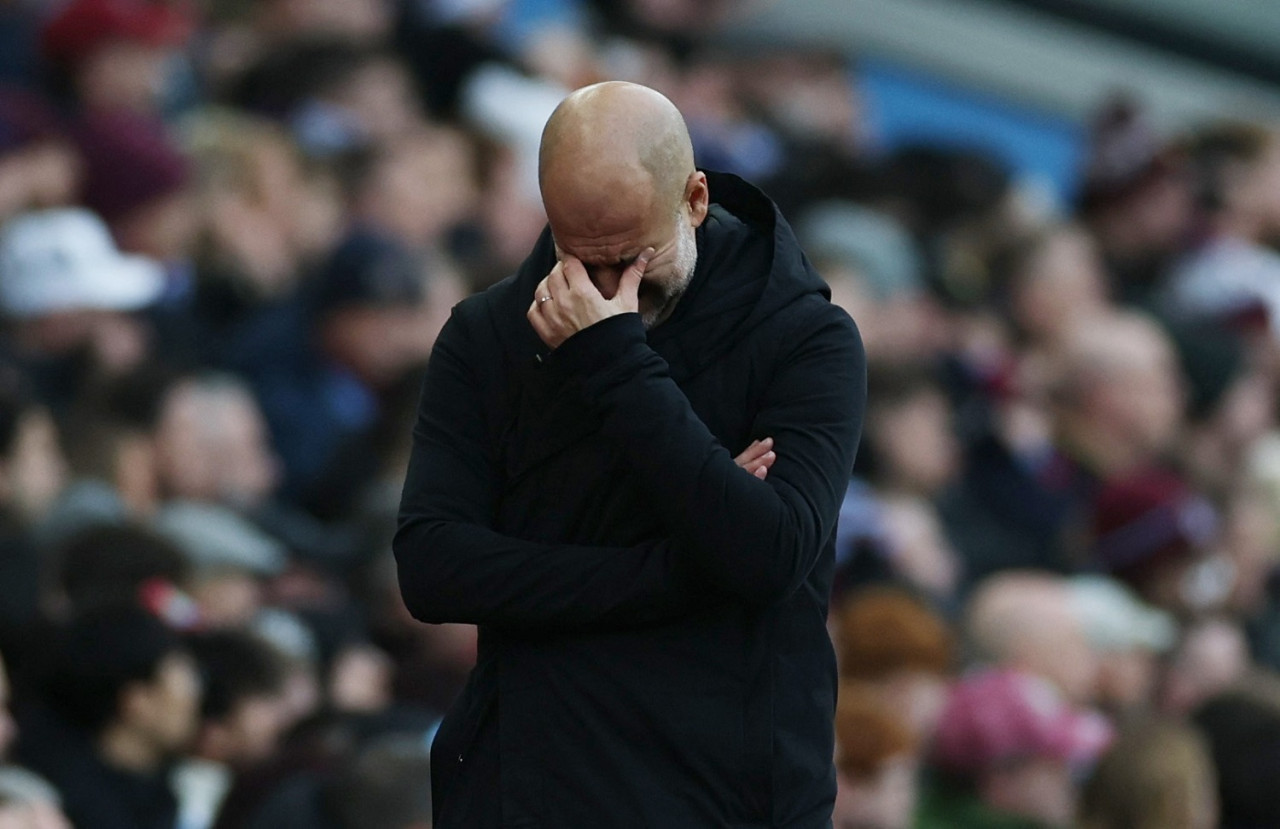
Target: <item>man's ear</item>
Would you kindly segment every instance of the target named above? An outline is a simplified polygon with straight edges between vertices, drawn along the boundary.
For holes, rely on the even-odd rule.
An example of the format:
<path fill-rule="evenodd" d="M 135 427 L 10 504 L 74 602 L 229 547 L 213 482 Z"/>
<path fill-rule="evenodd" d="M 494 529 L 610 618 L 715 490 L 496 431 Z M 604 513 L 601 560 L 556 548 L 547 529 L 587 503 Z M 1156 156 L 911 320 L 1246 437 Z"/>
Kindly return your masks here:
<path fill-rule="evenodd" d="M 709 191 L 705 172 L 695 170 L 686 181 L 684 200 L 689 209 L 691 223 L 694 228 L 699 227 L 705 219 L 709 208 Z"/>

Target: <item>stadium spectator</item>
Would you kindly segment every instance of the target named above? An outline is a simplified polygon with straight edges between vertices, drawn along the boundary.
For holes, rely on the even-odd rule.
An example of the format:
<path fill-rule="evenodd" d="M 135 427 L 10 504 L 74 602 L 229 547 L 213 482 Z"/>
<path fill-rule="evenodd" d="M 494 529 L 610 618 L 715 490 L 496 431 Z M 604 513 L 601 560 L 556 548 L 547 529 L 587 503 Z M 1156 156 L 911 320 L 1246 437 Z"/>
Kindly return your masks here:
<path fill-rule="evenodd" d="M 269 500 L 279 480 L 278 464 L 270 445 L 265 422 L 249 387 L 235 375 L 204 374 L 178 380 L 163 396 L 154 435 L 158 485 L 163 497 L 219 503 L 241 508 L 251 507 Z"/>
<path fill-rule="evenodd" d="M 80 161 L 53 107 L 38 94 L 21 88 L 0 85 L 0 224 L 19 212 L 65 206 L 74 202 L 79 183 Z"/>
<path fill-rule="evenodd" d="M 1174 647 L 1178 631 L 1175 621 L 1170 615 L 1145 604 L 1119 583 L 1101 576 L 1082 575 L 1073 578 L 1070 583 L 1071 599 L 1088 641 L 1098 660 L 1096 704 L 1119 721 L 1139 715 L 1153 705 L 1158 686 L 1160 658 Z"/>
<path fill-rule="evenodd" d="M 972 657 L 987 665 L 1026 672 L 1051 682 L 1059 692 L 1075 704 L 1088 704 L 1096 700 L 1099 662 L 1089 645 L 1085 626 L 1077 612 L 1068 582 L 1058 575 L 1032 571 L 1007 571 L 990 576 L 975 589 L 966 606 L 965 635 Z"/>
<path fill-rule="evenodd" d="M 153 259 L 121 253 L 99 216 L 80 208 L 62 208 L 23 214 L 7 222 L 0 233 L 0 308 L 10 325 L 9 350 L 40 398 L 58 412 L 65 411 L 78 393 L 97 377 L 117 375 L 139 364 L 148 354 L 147 326 L 130 314 L 158 301 L 164 282 L 160 266 Z"/>
<path fill-rule="evenodd" d="M 186 3 L 158 4 L 140 0 L 73 0 L 64 4 L 47 21 L 41 35 L 42 52 L 58 73 L 67 93 L 83 110 L 101 112 L 129 112 L 154 116 L 160 112 L 168 69 L 174 56 L 194 32 L 195 22 Z"/>
<path fill-rule="evenodd" d="M 68 472 L 56 427 L 47 409 L 24 389 L 21 376 L 15 369 L 0 374 L 0 425 L 0 652 L 15 653 L 27 638 L 25 631 L 40 623 L 41 609 L 39 602 L 44 574 L 43 549 L 37 539 L 37 530 L 65 487 Z"/>
<path fill-rule="evenodd" d="M 1202 613 L 1222 608 L 1229 598 L 1236 575 L 1228 559 L 1218 549 L 1221 531 L 1219 514 L 1209 501 L 1194 491 L 1176 474 L 1156 469 L 1119 477 L 1101 488 L 1094 501 L 1092 517 L 1092 562 L 1132 588 L 1145 600 L 1164 609 L 1185 614 Z"/>
<path fill-rule="evenodd" d="M 1206 741 L 1194 728 L 1177 721 L 1156 720 L 1139 723 L 1122 731 L 1098 763 L 1082 790 L 1078 829 L 1217 829 L 1218 809 L 1215 771 Z"/>
<path fill-rule="evenodd" d="M 855 682 L 844 682 L 840 687 L 836 711 L 837 779 L 838 786 L 833 824 L 835 829 L 910 829 L 917 804 L 921 741 L 911 727 L 886 705 L 882 696 Z"/>
<path fill-rule="evenodd" d="M 248 773 L 273 757 L 281 734 L 291 725 L 283 698 L 286 676 L 284 662 L 272 645 L 250 634 L 234 630 L 197 635 L 187 640 L 204 680 L 200 725 L 190 754 L 174 771 L 174 785 L 180 804 L 178 826 L 182 829 L 207 829 L 214 824 L 223 801 L 238 774 Z"/>
<path fill-rule="evenodd" d="M 1208 700 L 1228 690 L 1246 676 L 1250 668 L 1248 645 L 1239 623 L 1223 618 L 1207 618 L 1186 626 L 1176 647 L 1167 660 L 1159 697 L 1161 708 L 1174 715 L 1185 715 L 1191 713 Z"/>
<path fill-rule="evenodd" d="M 1194 722 L 1206 737 L 1217 773 L 1218 795 L 1221 806 L 1221 826 L 1225 829 L 1240 829 L 1272 825 L 1280 820 L 1280 792 L 1275 785 L 1280 747 L 1280 693 L 1275 676 L 1266 676 L 1242 683 L 1211 698 L 1194 713 Z"/>
<path fill-rule="evenodd" d="M 1183 153 L 1162 139 L 1139 102 L 1127 95 L 1116 96 L 1099 109 L 1093 121 L 1078 203 L 1079 215 L 1099 243 L 1116 296 L 1127 304 L 1148 308 L 1157 302 L 1168 269 L 1193 235 L 1196 221 L 1196 185 Z"/>
<path fill-rule="evenodd" d="M 948 346 L 948 322 L 924 284 L 923 272 L 924 264 L 916 245 L 901 224 L 888 215 L 848 201 L 832 200 L 813 205 L 798 216 L 796 228 L 807 252 L 831 288 L 833 301 L 859 320 L 870 363 L 914 366 L 932 364 Z"/>
<path fill-rule="evenodd" d="M 1111 740 L 1111 728 L 1101 716 L 1072 707 L 1044 678 L 1005 669 L 975 673 L 961 679 L 952 692 L 942 716 L 934 751 L 941 775 L 935 786 L 924 796 L 918 826 L 933 829 L 971 827 L 1069 827 L 1075 818 L 1078 794 L 1076 779 L 1090 768 Z"/>
<path fill-rule="evenodd" d="M 215 628 L 243 626 L 252 622 L 264 605 L 268 579 L 282 573 L 288 561 L 287 548 L 234 511 L 217 505 L 181 500 L 168 502 L 156 515 L 153 524 L 157 531 L 180 549 L 191 569 L 188 590 L 197 607 L 200 623 Z"/>
<path fill-rule="evenodd" d="M 1259 324 L 1273 333 L 1277 330 L 1277 296 L 1273 277 L 1280 272 L 1280 258 L 1267 245 L 1280 230 L 1280 202 L 1274 194 L 1280 173 L 1280 137 L 1272 127 L 1245 122 L 1215 124 L 1190 136 L 1187 149 L 1200 210 L 1205 219 L 1205 228 L 1194 246 L 1169 274 L 1166 301 L 1173 313 L 1186 317 L 1208 319 L 1240 325 Z"/>
<path fill-rule="evenodd" d="M 189 586 L 191 565 L 180 549 L 160 535 L 139 525 L 107 523 L 85 525 L 53 548 L 49 556 L 50 594 L 44 602 L 58 620 L 66 620 L 108 608 L 145 601 L 153 590 L 171 588 L 181 591 Z M 173 618 L 175 626 L 191 624 L 194 619 Z"/>
<path fill-rule="evenodd" d="M 329 258 L 305 302 L 258 320 L 252 332 L 241 339 L 230 362 L 252 380 L 284 467 L 285 496 L 307 503 L 333 503 L 327 488 L 338 487 L 348 496 L 359 491 L 371 473 L 369 441 L 381 411 L 382 397 L 405 373 L 425 360 L 456 296 L 456 282 L 433 261 L 392 238 L 374 231 L 358 231 L 348 236 Z M 336 469 L 331 465 L 346 460 L 357 465 Z"/>
<path fill-rule="evenodd" d="M 47 705 L 23 721 L 18 756 L 23 762 L 52 781 L 62 795 L 67 815 L 74 824 L 112 829 L 160 829 L 174 826 L 177 803 L 167 777 L 170 763 L 186 749 L 195 733 L 200 702 L 199 672 L 176 635 L 162 623 L 144 611 L 127 607 L 83 615 L 72 624 L 43 678 L 41 700 Z"/>
<path fill-rule="evenodd" d="M 832 613 L 838 668 L 842 677 L 859 683 L 862 693 L 870 693 L 907 728 L 913 739 L 927 745 L 935 731 L 954 667 L 954 638 L 945 621 L 922 601 L 898 588 L 876 587 L 850 594 Z"/>

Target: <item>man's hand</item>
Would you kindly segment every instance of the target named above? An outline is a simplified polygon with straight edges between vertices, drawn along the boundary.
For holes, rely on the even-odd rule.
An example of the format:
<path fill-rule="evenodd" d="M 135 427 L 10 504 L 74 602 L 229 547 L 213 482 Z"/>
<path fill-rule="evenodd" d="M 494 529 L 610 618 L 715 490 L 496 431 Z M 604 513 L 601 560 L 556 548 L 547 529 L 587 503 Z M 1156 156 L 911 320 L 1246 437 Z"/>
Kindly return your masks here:
<path fill-rule="evenodd" d="M 606 318 L 624 313 L 638 312 L 639 306 L 638 293 L 641 279 L 654 250 L 648 247 L 623 272 L 613 297 L 607 300 L 591 279 L 581 261 L 567 254 L 537 286 L 527 317 L 541 340 L 553 350 L 574 334 Z"/>
<path fill-rule="evenodd" d="M 770 436 L 765 439 L 754 441 L 735 459 L 735 463 L 758 478 L 764 480 L 776 459 L 776 453 L 772 451 L 773 440 Z"/>

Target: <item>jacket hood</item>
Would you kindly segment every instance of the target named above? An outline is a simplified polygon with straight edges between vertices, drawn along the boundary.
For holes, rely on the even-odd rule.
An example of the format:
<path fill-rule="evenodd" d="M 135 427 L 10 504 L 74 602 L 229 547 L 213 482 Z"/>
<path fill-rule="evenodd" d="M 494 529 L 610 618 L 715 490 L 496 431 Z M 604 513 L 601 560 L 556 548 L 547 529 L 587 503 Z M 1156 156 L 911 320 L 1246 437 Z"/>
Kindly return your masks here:
<path fill-rule="evenodd" d="M 829 300 L 829 290 L 805 257 L 792 230 L 772 201 L 761 190 L 732 174 L 707 172 L 712 208 L 697 232 L 698 262 L 692 281 L 670 317 L 649 332 L 649 343 L 667 359 L 676 378 L 691 376 L 729 349 L 769 317 L 807 295 L 820 295 Z M 507 350 L 540 355 L 547 351 L 524 316 L 537 285 L 556 264 L 554 243 L 548 226 L 510 283 L 505 280 L 500 317 L 518 316 L 519 323 L 497 326 Z"/>

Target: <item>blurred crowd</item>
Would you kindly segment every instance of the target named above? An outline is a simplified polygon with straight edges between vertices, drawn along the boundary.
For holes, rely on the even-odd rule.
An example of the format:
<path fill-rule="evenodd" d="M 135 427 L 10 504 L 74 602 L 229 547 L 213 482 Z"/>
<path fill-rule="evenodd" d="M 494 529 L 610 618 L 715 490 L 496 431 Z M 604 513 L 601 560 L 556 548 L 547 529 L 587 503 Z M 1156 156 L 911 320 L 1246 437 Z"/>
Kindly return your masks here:
<path fill-rule="evenodd" d="M 1071 204 L 1049 205 L 982 147 L 929 143 L 883 148 L 868 124 L 850 56 L 800 43 L 729 36 L 727 27 L 749 4 L 731 0 L 0 0 L 0 829 L 254 829 L 421 829 L 430 825 L 429 748 L 434 728 L 475 660 L 474 628 L 416 624 L 402 607 L 389 550 L 424 361 L 453 303 L 513 272 L 544 225 L 534 166 L 541 124 L 566 91 L 602 79 L 631 79 L 663 90 L 687 116 L 700 166 L 743 174 L 777 200 L 840 304 L 859 322 L 870 361 L 867 431 L 841 515 L 831 627 L 840 669 L 837 829 L 1024 827 L 1199 829 L 1280 826 L 1280 264 L 1280 131 L 1267 123 L 1215 123 L 1161 136 L 1144 119 L 1140 92 L 1100 104 Z"/>

